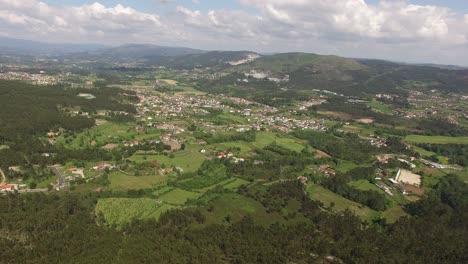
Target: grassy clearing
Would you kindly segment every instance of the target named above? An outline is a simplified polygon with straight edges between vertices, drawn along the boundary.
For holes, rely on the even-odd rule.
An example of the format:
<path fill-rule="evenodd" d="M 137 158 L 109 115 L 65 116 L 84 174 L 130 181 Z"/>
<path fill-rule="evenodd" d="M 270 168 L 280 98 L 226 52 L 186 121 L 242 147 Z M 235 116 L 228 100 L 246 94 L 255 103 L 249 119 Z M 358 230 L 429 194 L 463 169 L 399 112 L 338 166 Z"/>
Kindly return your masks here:
<path fill-rule="evenodd" d="M 365 191 L 372 190 L 376 191 L 380 193 L 384 194 L 386 193 L 375 185 L 366 180 L 359 180 L 357 181 L 353 181 L 349 183 L 349 185 L 357 189 Z"/>
<path fill-rule="evenodd" d="M 386 210 L 380 215 L 384 218 L 386 218 L 388 223 L 393 223 L 397 221 L 398 219 L 407 215 L 405 211 L 400 206 L 396 206 Z"/>
<path fill-rule="evenodd" d="M 216 147 L 216 149 L 225 150 L 227 149 L 237 147 L 235 148 L 240 148 L 240 154 L 242 155 L 250 152 L 254 149 L 253 148 L 252 144 L 246 142 L 240 141 L 238 142 L 233 142 L 219 143 L 211 145 Z"/>
<path fill-rule="evenodd" d="M 95 209 L 96 214 L 102 214 L 106 223 L 113 226 L 119 227 L 127 223 L 131 222 L 132 219 L 143 219 L 156 218 L 160 216 L 156 214 L 158 210 L 163 205 L 155 199 L 143 198 L 106 198 L 104 199 L 99 199 Z"/>
<path fill-rule="evenodd" d="M 227 179 L 222 181 L 218 183 L 207 187 L 202 189 L 192 190 L 199 193 L 204 193 L 217 187 L 218 186 L 225 186 L 235 181 L 235 179 L 233 178 L 229 178 Z"/>
<path fill-rule="evenodd" d="M 257 148 L 260 149 L 274 143 L 284 148 L 288 149 L 292 151 L 301 152 L 305 147 L 306 143 L 298 139 L 278 135 L 272 132 L 258 132 L 256 136 L 256 141 L 252 142 L 239 141 L 218 143 L 205 147 L 208 149 L 213 150 L 217 149 L 222 151 L 231 147 L 238 147 L 241 149 L 239 154 L 243 155 L 252 151 Z"/>
<path fill-rule="evenodd" d="M 393 111 L 383 104 L 380 103 L 376 101 L 374 101 L 368 104 L 372 109 L 385 114 L 393 115 L 394 113 Z"/>
<path fill-rule="evenodd" d="M 222 121 L 226 121 L 232 124 L 247 124 L 247 122 L 246 118 L 240 116 L 227 113 L 222 113 L 224 114 L 221 114 L 216 117 L 217 119 L 221 119 Z"/>
<path fill-rule="evenodd" d="M 315 184 L 312 184 L 307 187 L 307 191 L 312 200 L 317 200 L 323 202 L 326 206 L 330 206 L 331 203 L 335 203 L 333 209 L 339 211 L 343 211 L 348 209 L 363 219 L 367 219 L 368 220 L 374 218 L 379 213 L 371 209 L 358 203 L 351 201 L 343 197 L 332 192 L 327 189 Z"/>
<path fill-rule="evenodd" d="M 168 204 L 181 205 L 185 204 L 188 200 L 193 199 L 198 199 L 202 194 L 200 193 L 192 192 L 176 188 L 160 196 L 159 199 L 160 200 Z"/>
<path fill-rule="evenodd" d="M 114 172 L 109 175 L 110 186 L 109 184 L 109 189 L 116 191 L 124 191 L 134 189 L 146 189 L 154 187 L 159 186 L 165 185 L 167 177 L 159 175 L 151 176 L 131 176 L 124 174 L 120 172 Z"/>
<path fill-rule="evenodd" d="M 181 90 L 183 91 L 179 92 L 174 93 L 177 95 L 204 95 L 207 93 L 196 90 L 194 87 L 178 85 L 174 87 L 174 89 Z"/>
<path fill-rule="evenodd" d="M 223 185 L 223 186 L 225 189 L 234 190 L 238 189 L 241 185 L 249 185 L 250 183 L 251 182 L 242 179 L 236 178 L 235 180 L 227 184 Z"/>
<path fill-rule="evenodd" d="M 42 188 L 48 188 L 49 185 L 53 185 L 56 184 L 57 180 L 57 178 L 55 175 L 51 174 L 46 177 L 47 178 L 42 178 L 42 181 L 38 182 L 37 183 L 37 188 L 41 189 Z M 32 179 L 28 179 L 25 184 L 29 184 L 31 181 L 35 181 Z"/>
<path fill-rule="evenodd" d="M 428 136 L 414 135 L 410 135 L 405 138 L 405 141 L 412 143 L 419 143 L 440 144 L 468 144 L 468 137 L 455 137 L 435 136 Z"/>
<path fill-rule="evenodd" d="M 193 172 L 197 171 L 203 162 L 207 158 L 203 154 L 199 153 L 198 149 L 194 148 L 187 148 L 186 150 L 180 151 L 174 153 L 174 158 L 170 158 L 169 156 L 161 155 L 133 155 L 130 160 L 138 162 L 153 161 L 157 161 L 168 166 L 180 167 L 186 172 Z M 146 160 L 144 159 L 146 156 Z"/>
<path fill-rule="evenodd" d="M 434 155 L 436 155 L 439 163 L 444 164 L 449 164 L 449 160 L 448 158 L 444 156 L 438 155 L 435 153 L 416 146 L 412 146 L 413 150 L 414 150 L 419 153 L 424 157 L 430 157 Z"/>
<path fill-rule="evenodd" d="M 205 211 L 206 219 L 206 224 L 214 224 L 225 223 L 228 216 L 231 218 L 231 222 L 236 222 L 240 220 L 247 215 L 251 215 L 257 222 L 265 225 L 269 225 L 282 220 L 281 216 L 279 214 L 267 213 L 264 207 L 258 202 L 253 199 L 233 193 L 234 194 L 226 194 L 219 197 L 212 202 L 213 208 L 214 208 L 211 212 Z"/>
<path fill-rule="evenodd" d="M 278 136 L 277 134 L 270 132 L 259 132 L 256 137 L 256 141 L 253 143 L 255 147 L 259 148 L 263 148 L 275 142 L 280 146 L 293 151 L 299 152 L 303 150 L 305 146 L 304 146 L 303 142 L 297 139 L 285 137 Z"/>
<path fill-rule="evenodd" d="M 71 141 L 65 144 L 71 148 L 77 149 L 103 146 L 109 143 L 119 143 L 124 141 L 137 140 L 144 140 L 157 139 L 160 134 L 158 131 L 153 131 L 148 134 L 137 132 L 134 128 L 134 124 L 130 123 L 120 124 L 111 122 L 107 122 L 99 126 L 96 126 L 88 130 L 78 134 L 76 137 L 66 139 Z"/>
<path fill-rule="evenodd" d="M 165 186 L 161 188 L 157 190 L 155 190 L 152 194 L 155 196 L 160 196 L 175 189 L 174 187 L 169 186 Z"/>
<path fill-rule="evenodd" d="M 353 162 L 345 160 L 342 160 L 339 164 L 338 166 L 335 166 L 337 171 L 342 172 L 346 172 L 359 166 Z"/>
<path fill-rule="evenodd" d="M 170 210 L 176 209 L 180 208 L 180 207 L 172 205 L 166 204 L 162 204 L 151 216 L 155 219 L 159 219 L 160 215 Z"/>

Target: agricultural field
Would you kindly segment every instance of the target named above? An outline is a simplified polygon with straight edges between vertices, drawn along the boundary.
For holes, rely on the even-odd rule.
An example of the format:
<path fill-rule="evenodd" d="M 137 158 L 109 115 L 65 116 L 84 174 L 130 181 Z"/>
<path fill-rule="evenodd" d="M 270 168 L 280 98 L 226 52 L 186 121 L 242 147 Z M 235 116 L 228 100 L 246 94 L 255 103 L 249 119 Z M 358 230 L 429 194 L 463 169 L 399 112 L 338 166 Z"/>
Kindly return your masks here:
<path fill-rule="evenodd" d="M 164 186 L 166 184 L 167 176 L 156 175 L 152 176 L 131 176 L 118 171 L 116 172 L 112 172 L 108 177 L 110 182 L 109 189 L 116 191 L 122 191 L 142 189 L 155 188 L 160 186 Z"/>
<path fill-rule="evenodd" d="M 188 191 L 177 188 L 158 196 L 160 197 L 157 198 L 165 203 L 173 205 L 181 205 L 185 204 L 188 200 L 194 200 L 200 197 L 202 194 L 200 193 Z"/>
<path fill-rule="evenodd" d="M 395 112 L 383 104 L 376 101 L 374 101 L 369 103 L 368 102 L 368 107 L 369 106 L 375 111 L 380 112 L 386 114 L 393 115 L 394 113 Z"/>
<path fill-rule="evenodd" d="M 162 213 L 177 207 L 175 206 L 164 204 L 156 199 L 142 198 L 105 198 L 103 199 L 99 199 L 95 209 L 97 216 L 102 215 L 107 224 L 118 228 L 125 224 L 130 222 L 134 219 L 138 219 L 142 220 L 149 219 L 158 219 Z"/>
<path fill-rule="evenodd" d="M 249 215 L 253 217 L 255 220 L 264 225 L 268 225 L 282 220 L 281 215 L 273 213 L 268 213 L 260 203 L 250 198 L 233 193 L 220 196 L 211 202 L 211 204 L 213 209 L 209 211 L 205 211 L 206 221 L 208 223 L 226 223 L 226 219 L 228 216 L 231 222 L 236 222 L 240 220 L 245 216 Z"/>
<path fill-rule="evenodd" d="M 169 156 L 163 155 L 155 155 L 135 154 L 129 159 L 136 162 L 156 161 L 167 166 L 180 167 L 186 172 L 195 172 L 201 165 L 206 158 L 206 157 L 198 151 L 202 147 L 195 146 L 189 146 L 184 150 L 175 152 L 173 159 Z"/>
<path fill-rule="evenodd" d="M 384 194 L 386 193 L 375 185 L 371 183 L 367 180 L 359 180 L 357 181 L 353 181 L 349 183 L 349 185 L 356 188 L 357 189 L 367 191 L 367 190 L 371 190 L 376 191 L 380 193 Z"/>
<path fill-rule="evenodd" d="M 287 149 L 298 152 L 302 151 L 304 148 L 305 142 L 292 138 L 279 136 L 272 132 L 259 132 L 258 134 L 257 132 L 256 140 L 253 144 L 255 147 L 259 148 L 263 148 L 273 143 L 275 143 L 280 146 Z"/>
<path fill-rule="evenodd" d="M 468 144 L 468 137 L 456 137 L 436 136 L 428 136 L 414 135 L 410 135 L 405 137 L 405 141 L 411 143 L 419 143 L 440 144 Z"/>
<path fill-rule="evenodd" d="M 353 212 L 360 217 L 364 219 L 369 220 L 374 218 L 379 215 L 379 213 L 365 206 L 342 197 L 342 196 L 338 195 L 323 187 L 315 184 L 311 184 L 307 186 L 307 190 L 309 197 L 315 200 L 321 201 L 325 206 L 329 207 L 333 202 L 333 210 L 342 211 L 348 209 Z"/>
<path fill-rule="evenodd" d="M 250 182 L 242 179 L 236 178 L 235 180 L 229 183 L 223 185 L 223 186 L 225 189 L 234 190 L 238 189 L 241 185 L 247 185 L 251 184 Z"/>
<path fill-rule="evenodd" d="M 95 147 L 100 147 L 105 145 L 109 143 L 120 143 L 124 141 L 139 140 L 150 140 L 159 138 L 160 132 L 154 130 L 150 133 L 146 134 L 147 133 L 137 132 L 134 128 L 136 124 L 128 123 L 122 124 L 120 123 L 106 122 L 101 125 L 96 126 L 84 132 L 80 133 L 75 136 L 64 139 L 66 145 L 71 148 L 75 149 L 79 149 Z"/>
<path fill-rule="evenodd" d="M 402 217 L 407 216 L 407 215 L 403 208 L 399 206 L 394 206 L 396 207 L 392 207 L 383 212 L 382 211 L 381 217 L 385 218 L 387 223 L 393 223 L 395 222 Z"/>
<path fill-rule="evenodd" d="M 204 95 L 207 93 L 196 90 L 194 87 L 188 86 L 176 85 L 173 89 L 177 91 L 175 94 L 178 95 L 193 95 L 197 96 L 200 95 Z"/>

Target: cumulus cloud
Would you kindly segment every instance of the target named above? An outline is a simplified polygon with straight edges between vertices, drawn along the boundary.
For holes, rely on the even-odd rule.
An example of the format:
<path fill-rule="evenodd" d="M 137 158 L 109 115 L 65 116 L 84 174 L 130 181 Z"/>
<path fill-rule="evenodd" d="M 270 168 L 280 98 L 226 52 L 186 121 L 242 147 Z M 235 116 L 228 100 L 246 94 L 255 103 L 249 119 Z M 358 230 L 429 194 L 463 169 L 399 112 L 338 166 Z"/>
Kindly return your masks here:
<path fill-rule="evenodd" d="M 161 23 L 160 17 L 156 15 L 139 12 L 134 9 L 119 4 L 114 7 L 107 7 L 99 3 L 72 7 L 55 8 L 41 2 L 33 0 L 18 1 L 4 0 L 0 0 L 0 32 L 4 35 L 33 39 L 41 39 L 46 36 L 47 40 L 81 42 L 91 42 L 118 43 L 133 37 L 136 41 L 148 41 L 150 37 L 164 37 L 171 33 L 171 35 L 176 36 L 176 32 L 169 30 L 167 25 Z"/>
<path fill-rule="evenodd" d="M 171 45 L 185 45 L 209 49 L 251 49 L 259 51 L 306 51 L 350 56 L 381 57 L 402 60 L 412 60 L 437 61 L 452 63 L 468 59 L 468 15 L 460 15 L 446 7 L 425 5 L 416 5 L 403 1 L 383 1 L 372 5 L 363 0 L 237 0 L 247 8 L 238 10 L 224 9 L 201 11 L 179 6 L 172 12 L 161 16 L 138 11 L 120 4 L 113 7 L 105 6 L 99 3 L 77 6 L 53 7 L 36 0 L 0 0 L 0 34 L 31 39 L 74 42 L 95 42 L 113 44 L 144 42 Z M 168 2 L 172 0 L 152 0 L 158 2 Z"/>

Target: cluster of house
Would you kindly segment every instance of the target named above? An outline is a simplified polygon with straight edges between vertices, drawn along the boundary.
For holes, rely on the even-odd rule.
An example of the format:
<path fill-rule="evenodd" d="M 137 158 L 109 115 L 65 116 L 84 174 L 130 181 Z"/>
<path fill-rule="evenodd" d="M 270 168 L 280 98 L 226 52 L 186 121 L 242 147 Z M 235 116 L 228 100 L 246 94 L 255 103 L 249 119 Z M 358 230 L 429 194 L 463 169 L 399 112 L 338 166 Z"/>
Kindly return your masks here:
<path fill-rule="evenodd" d="M 303 102 L 302 101 L 299 105 L 299 110 L 306 110 L 311 107 L 313 106 L 320 105 L 328 101 L 324 100 L 326 99 L 321 99 L 321 98 L 319 99 L 311 99 L 307 101 Z"/>
<path fill-rule="evenodd" d="M 233 161 L 231 162 L 237 163 L 241 163 L 246 161 L 244 160 L 246 159 L 242 158 L 235 157 L 234 153 L 230 152 L 220 152 L 216 154 L 216 158 L 221 159 L 229 159 Z M 202 150 L 199 152 L 203 153 L 206 153 L 206 150 Z"/>
<path fill-rule="evenodd" d="M 137 105 L 138 113 L 137 117 L 147 119 L 147 121 L 151 121 L 153 115 L 164 117 L 183 117 L 187 115 L 199 114 L 204 115 L 210 113 L 205 109 L 219 109 L 237 115 L 249 117 L 248 121 L 256 130 L 273 128 L 287 132 L 293 129 L 301 129 L 322 130 L 326 129 L 322 121 L 314 119 L 298 119 L 287 116 L 283 114 L 273 114 L 279 112 L 276 108 L 239 98 L 227 97 L 220 96 L 220 98 L 213 96 L 178 96 L 162 94 L 157 96 L 149 94 L 144 90 L 137 90 L 137 96 L 140 101 Z M 184 129 L 176 125 L 170 123 L 148 122 L 147 126 L 155 127 L 164 130 L 169 131 L 175 134 L 184 132 Z M 234 103 L 244 105 L 244 108 L 236 109 L 228 105 L 222 104 L 221 100 L 229 100 Z M 311 101 L 307 103 L 314 104 L 323 102 L 323 100 Z"/>
<path fill-rule="evenodd" d="M 59 80 L 55 77 L 43 74 L 34 74 L 23 72 L 6 72 L 4 73 L 0 73 L 0 79 L 9 80 L 22 80 L 32 82 L 33 84 L 40 85 L 45 85 L 56 84 Z"/>
<path fill-rule="evenodd" d="M 387 141 L 384 139 L 377 136 L 371 135 L 371 137 L 367 138 L 363 138 L 363 139 L 368 141 L 372 146 L 379 147 L 387 147 Z"/>
<path fill-rule="evenodd" d="M 326 175 L 329 176 L 334 175 L 332 176 L 336 175 L 336 171 L 329 166 L 331 165 L 325 164 L 320 166 L 319 167 L 317 171 Z"/>
<path fill-rule="evenodd" d="M 146 113 L 152 113 L 162 117 L 180 117 L 185 115 L 183 114 L 200 114 L 204 115 L 210 113 L 204 108 L 215 109 L 231 109 L 231 107 L 224 105 L 219 101 L 211 97 L 203 96 L 175 96 L 162 94 L 157 96 L 148 94 L 143 90 L 139 90 L 137 93 L 137 97 L 140 101 L 137 105 L 138 113 L 140 117 L 145 116 Z"/>
<path fill-rule="evenodd" d="M 305 130 L 306 129 L 322 131 L 326 130 L 323 120 L 313 119 L 298 119 L 281 115 L 267 115 L 260 113 L 255 117 L 256 124 L 263 128 L 264 127 L 272 127 L 276 129 L 284 132 L 288 132 L 294 129 L 301 129 Z"/>
<path fill-rule="evenodd" d="M 106 162 L 102 162 L 93 167 L 94 170 L 99 171 L 103 171 L 107 169 L 111 170 L 115 168 L 116 168 L 116 166 L 110 163 Z"/>

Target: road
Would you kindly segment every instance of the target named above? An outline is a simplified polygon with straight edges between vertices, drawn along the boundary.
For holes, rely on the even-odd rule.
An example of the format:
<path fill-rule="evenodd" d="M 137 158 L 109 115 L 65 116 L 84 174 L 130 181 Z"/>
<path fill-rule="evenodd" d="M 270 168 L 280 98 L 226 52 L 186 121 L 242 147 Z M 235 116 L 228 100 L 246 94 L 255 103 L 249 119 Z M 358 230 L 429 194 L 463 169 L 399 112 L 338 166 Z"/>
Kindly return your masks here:
<path fill-rule="evenodd" d="M 46 192 L 50 191 L 46 188 L 47 189 L 30 189 L 18 190 L 18 193 L 22 194 L 27 193 L 37 193 L 42 192 Z"/>
<path fill-rule="evenodd" d="M 63 182 L 63 177 L 59 170 L 54 166 L 52 166 L 51 169 L 53 173 L 57 176 L 57 180 L 58 186 L 62 186 Z"/>
<path fill-rule="evenodd" d="M 2 177 L 1 182 L 2 183 L 6 183 L 6 176 L 3 171 L 4 170 L 0 169 L 0 173 Z"/>

